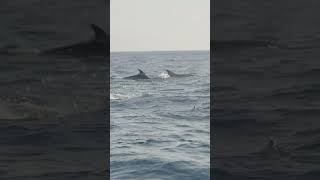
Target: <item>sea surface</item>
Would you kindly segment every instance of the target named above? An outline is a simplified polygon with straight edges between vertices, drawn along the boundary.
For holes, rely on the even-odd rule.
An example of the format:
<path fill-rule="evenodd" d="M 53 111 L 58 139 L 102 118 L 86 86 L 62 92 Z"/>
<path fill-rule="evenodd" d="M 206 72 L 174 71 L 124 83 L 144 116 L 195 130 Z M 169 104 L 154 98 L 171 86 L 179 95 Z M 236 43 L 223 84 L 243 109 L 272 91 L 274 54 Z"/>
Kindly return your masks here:
<path fill-rule="evenodd" d="M 209 51 L 181 51 L 179 52 L 127 52 L 111 53 L 111 76 L 110 93 L 111 138 L 110 142 L 111 148 L 111 161 L 110 165 L 111 179 L 116 180 L 160 179 L 175 180 L 202 180 L 209 179 L 210 155 L 210 86 Z M 128 80 L 123 77 L 138 74 L 138 68 L 144 71 L 151 80 Z M 193 76 L 176 78 L 167 76 L 166 69 L 170 70 L 178 74 L 188 74 Z"/>
<path fill-rule="evenodd" d="M 320 113 L 320 33 L 319 12 L 320 2 L 315 0 L 301 1 L 293 0 L 270 1 L 228 0 L 214 3 L 213 11 L 212 48 L 213 46 L 212 73 L 213 100 L 212 113 L 213 134 L 212 142 L 214 147 L 212 166 L 213 179 L 220 180 L 314 180 L 320 178 L 320 123 L 319 119 Z M 240 46 L 235 41 L 251 42 L 258 41 L 269 42 L 269 46 L 258 45 Z M 215 47 L 214 41 L 223 41 L 230 44 L 225 48 Z M 273 139 L 274 145 L 270 144 L 270 139 Z"/>
<path fill-rule="evenodd" d="M 109 95 L 106 91 L 108 87 L 108 76 L 109 66 L 106 57 L 84 58 L 38 55 L 40 51 L 90 39 L 93 35 L 90 24 L 96 24 L 106 30 L 106 3 L 100 0 L 90 1 L 81 0 L 77 1 L 35 0 L 26 1 L 20 0 L 6 0 L 0 2 L 0 19 L 1 23 L 0 34 L 0 158 L 0 179 L 17 180 L 21 179 L 25 180 L 62 179 L 70 180 L 93 179 L 106 179 L 108 171 L 107 154 L 108 143 L 107 136 L 108 127 L 106 111 L 107 107 L 106 103 Z"/>

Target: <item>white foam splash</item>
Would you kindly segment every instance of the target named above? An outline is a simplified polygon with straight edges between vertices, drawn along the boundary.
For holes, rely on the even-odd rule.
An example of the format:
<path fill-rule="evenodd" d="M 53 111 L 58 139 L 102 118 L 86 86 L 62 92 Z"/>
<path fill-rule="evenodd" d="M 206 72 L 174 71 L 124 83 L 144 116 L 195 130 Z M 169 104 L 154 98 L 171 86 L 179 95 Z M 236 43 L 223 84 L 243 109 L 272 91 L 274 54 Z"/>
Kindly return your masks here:
<path fill-rule="evenodd" d="M 129 99 L 129 96 L 117 93 L 114 94 L 110 93 L 110 100 L 124 100 Z"/>
<path fill-rule="evenodd" d="M 166 72 L 162 72 L 159 76 L 160 78 L 165 79 L 169 78 L 170 77 Z"/>

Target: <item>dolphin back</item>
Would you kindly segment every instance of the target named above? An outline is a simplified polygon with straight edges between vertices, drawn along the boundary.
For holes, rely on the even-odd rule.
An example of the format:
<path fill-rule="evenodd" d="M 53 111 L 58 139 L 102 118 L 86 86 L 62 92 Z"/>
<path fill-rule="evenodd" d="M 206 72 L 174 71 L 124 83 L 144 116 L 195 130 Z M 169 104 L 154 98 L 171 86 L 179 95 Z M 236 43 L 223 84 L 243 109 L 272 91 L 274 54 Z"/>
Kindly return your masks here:
<path fill-rule="evenodd" d="M 169 70 L 166 70 L 169 76 L 172 77 L 185 77 L 194 76 L 191 74 L 177 74 Z"/>
<path fill-rule="evenodd" d="M 150 79 L 140 68 L 139 70 L 138 68 L 139 74 L 131 76 L 126 77 L 123 79 L 132 79 L 136 80 L 141 79 Z"/>
<path fill-rule="evenodd" d="M 94 39 L 84 41 L 60 47 L 44 50 L 39 54 L 46 54 L 63 55 L 67 55 L 83 57 L 96 56 L 107 56 L 107 52 L 109 48 L 108 37 L 104 30 L 97 26 L 98 25 L 91 24 L 91 28 L 93 29 L 94 33 Z"/>
<path fill-rule="evenodd" d="M 169 70 L 166 70 L 168 74 L 170 77 L 174 77 L 178 75 Z"/>

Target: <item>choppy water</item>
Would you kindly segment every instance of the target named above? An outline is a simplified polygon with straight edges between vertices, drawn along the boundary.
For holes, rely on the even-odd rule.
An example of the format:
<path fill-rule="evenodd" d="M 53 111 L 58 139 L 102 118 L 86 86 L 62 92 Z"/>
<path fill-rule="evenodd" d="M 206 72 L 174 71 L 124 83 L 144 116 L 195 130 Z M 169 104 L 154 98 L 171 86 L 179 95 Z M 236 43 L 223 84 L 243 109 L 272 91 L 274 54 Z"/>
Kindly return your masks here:
<path fill-rule="evenodd" d="M 227 48 L 221 49 L 216 48 L 213 41 L 213 86 L 214 102 L 212 119 L 214 136 L 212 140 L 214 145 L 213 158 L 213 177 L 220 180 L 269 179 L 275 180 L 294 179 L 309 180 L 320 179 L 320 158 L 319 149 L 320 145 L 319 102 L 319 70 L 320 66 L 319 59 L 319 31 L 320 27 L 318 20 L 320 3 L 314 0 L 306 1 L 234 1 L 215 2 L 214 11 L 214 34 L 213 39 L 221 41 L 240 40 L 250 41 L 254 40 L 273 41 L 276 46 L 242 47 L 231 43 Z M 270 149 L 265 153 L 268 137 L 272 137 L 275 141 L 278 148 Z"/>
<path fill-rule="evenodd" d="M 0 179 L 105 179 L 107 166 L 106 150 L 108 146 L 107 141 L 107 124 L 105 112 L 106 108 L 106 96 L 108 65 L 106 58 L 102 57 L 98 60 L 90 58 L 61 57 L 38 55 L 37 52 L 44 49 L 68 44 L 90 39 L 92 35 L 89 24 L 93 23 L 106 28 L 106 7 L 104 1 L 62 1 L 48 0 L 44 1 L 36 0 L 25 1 L 21 0 L 0 1 L 0 18 L 1 22 L 0 35 L 0 140 Z M 12 46 L 17 50 L 8 54 L 6 50 Z"/>
<path fill-rule="evenodd" d="M 147 52 L 125 53 L 111 53 L 111 60 L 111 140 L 111 179 L 166 179 L 170 180 L 187 179 L 209 179 L 210 154 L 209 147 L 209 136 L 210 132 L 209 127 L 210 112 L 209 89 L 209 51 L 193 52 Z M 152 80 L 128 80 L 122 78 L 127 76 L 137 74 L 137 68 L 142 69 Z M 179 78 L 174 78 L 168 77 L 164 70 L 168 69 L 180 74 L 191 74 L 194 76 Z"/>

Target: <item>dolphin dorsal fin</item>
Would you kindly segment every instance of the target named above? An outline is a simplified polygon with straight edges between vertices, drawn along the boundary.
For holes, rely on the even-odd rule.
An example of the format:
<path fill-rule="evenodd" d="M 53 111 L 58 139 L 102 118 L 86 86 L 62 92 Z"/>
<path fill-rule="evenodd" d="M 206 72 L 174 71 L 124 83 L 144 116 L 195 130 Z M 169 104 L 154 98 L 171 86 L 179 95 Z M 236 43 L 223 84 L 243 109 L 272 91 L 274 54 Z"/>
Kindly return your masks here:
<path fill-rule="evenodd" d="M 104 32 L 105 31 L 96 25 L 95 24 L 91 24 L 91 28 L 93 29 L 95 36 L 94 34 L 94 39 L 97 40 L 106 40 L 107 38 L 107 34 Z"/>
<path fill-rule="evenodd" d="M 138 69 L 140 75 L 141 74 L 146 74 L 140 69 Z"/>
<path fill-rule="evenodd" d="M 176 74 L 169 70 L 166 70 L 169 76 L 173 76 L 176 75 Z"/>

